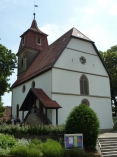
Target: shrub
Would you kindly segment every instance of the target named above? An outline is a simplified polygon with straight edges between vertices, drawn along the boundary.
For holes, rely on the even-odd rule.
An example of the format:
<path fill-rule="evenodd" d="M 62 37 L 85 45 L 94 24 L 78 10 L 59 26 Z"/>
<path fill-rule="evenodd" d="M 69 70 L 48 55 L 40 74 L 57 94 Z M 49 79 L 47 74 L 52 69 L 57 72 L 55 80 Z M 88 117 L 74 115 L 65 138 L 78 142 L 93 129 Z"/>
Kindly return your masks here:
<path fill-rule="evenodd" d="M 38 145 L 42 144 L 42 141 L 39 139 L 34 139 L 30 142 L 36 145 Z"/>
<path fill-rule="evenodd" d="M 86 105 L 84 104 L 80 104 L 80 105 L 75 107 L 71 112 L 67 118 L 65 126 L 65 129 L 66 133 L 83 133 L 83 139 L 84 147 L 87 149 L 93 149 L 95 148 L 98 135 L 99 131 L 99 121 L 97 117 L 95 112 L 90 108 Z"/>
<path fill-rule="evenodd" d="M 25 157 L 29 156 L 28 155 L 29 148 L 25 146 L 17 146 L 19 147 L 15 147 L 11 148 L 10 153 L 11 155 L 15 155 Z"/>
<path fill-rule="evenodd" d="M 64 150 L 64 157 L 83 157 L 84 155 L 84 151 L 82 149 L 74 148 L 69 150 Z"/>
<path fill-rule="evenodd" d="M 17 146 L 19 147 L 15 147 L 11 148 L 10 153 L 11 155 L 15 155 L 16 156 L 17 155 L 19 157 L 39 157 L 43 156 L 43 154 L 40 149 L 38 149 L 34 147 L 22 146 Z"/>
<path fill-rule="evenodd" d="M 8 156 L 9 152 L 10 152 L 10 148 L 8 148 L 4 149 L 0 148 L 0 157 L 4 156 L 4 157 Z"/>
<path fill-rule="evenodd" d="M 17 136 L 18 135 L 49 135 L 47 134 L 53 135 L 57 135 L 64 134 L 65 132 L 64 125 L 56 126 L 49 125 L 45 125 L 33 126 L 34 127 L 27 125 L 20 127 L 16 125 L 9 125 L 3 124 L 1 125 L 0 126 L 0 133 L 10 134 L 13 135 Z"/>
<path fill-rule="evenodd" d="M 47 139 L 45 143 L 42 144 L 42 148 L 41 148 L 44 155 L 44 156 L 49 157 L 61 157 L 63 154 L 63 148 L 60 143 L 59 143 L 56 141 L 49 139 Z"/>
<path fill-rule="evenodd" d="M 4 149 L 13 147 L 17 142 L 17 141 L 13 136 L 6 134 L 7 135 L 3 134 L 0 134 L 0 148 Z"/>
<path fill-rule="evenodd" d="M 113 126 L 114 130 L 116 130 L 117 132 L 117 121 L 114 122 L 114 128 Z"/>
<path fill-rule="evenodd" d="M 28 146 L 31 142 L 31 140 L 29 140 L 22 138 L 23 139 L 18 139 L 18 141 L 16 145 L 17 147 L 17 145 L 24 146 Z"/>
<path fill-rule="evenodd" d="M 65 126 L 63 125 L 57 125 L 55 126 L 51 126 L 50 129 L 50 134 L 55 135 L 60 135 L 65 133 Z"/>

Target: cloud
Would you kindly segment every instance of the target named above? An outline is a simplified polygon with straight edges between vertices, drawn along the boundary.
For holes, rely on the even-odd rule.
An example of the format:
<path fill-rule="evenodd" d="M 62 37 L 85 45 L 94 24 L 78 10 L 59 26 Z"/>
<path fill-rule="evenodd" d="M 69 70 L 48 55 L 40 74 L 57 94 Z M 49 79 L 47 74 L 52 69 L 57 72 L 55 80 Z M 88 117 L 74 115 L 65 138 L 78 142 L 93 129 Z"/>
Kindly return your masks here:
<path fill-rule="evenodd" d="M 98 5 L 100 5 L 102 7 L 106 7 L 112 3 L 112 0 L 97 0 Z"/>
<path fill-rule="evenodd" d="M 100 8 L 104 9 L 110 14 L 108 15 L 115 16 L 117 15 L 117 1 L 115 0 L 111 1 L 113 0 L 98 0 L 97 3 L 98 4 Z"/>
<path fill-rule="evenodd" d="M 117 4 L 113 5 L 112 5 L 109 10 L 110 15 L 114 16 L 117 15 Z"/>
<path fill-rule="evenodd" d="M 84 30 L 86 36 L 87 36 L 92 40 L 94 41 L 97 46 L 98 49 L 104 51 L 105 51 L 109 48 L 114 45 L 116 45 L 116 35 L 112 33 L 107 28 L 106 30 L 104 26 L 100 24 L 95 24 L 97 25 L 93 26 L 93 30 L 92 28 L 87 30 Z"/>
<path fill-rule="evenodd" d="M 64 34 L 67 30 L 68 31 L 66 27 L 67 26 L 63 26 L 54 24 L 47 24 L 42 27 L 40 29 L 44 32 L 50 36 L 48 36 L 49 44 L 53 42 L 58 39 L 62 34 L 63 36 L 63 32 Z"/>

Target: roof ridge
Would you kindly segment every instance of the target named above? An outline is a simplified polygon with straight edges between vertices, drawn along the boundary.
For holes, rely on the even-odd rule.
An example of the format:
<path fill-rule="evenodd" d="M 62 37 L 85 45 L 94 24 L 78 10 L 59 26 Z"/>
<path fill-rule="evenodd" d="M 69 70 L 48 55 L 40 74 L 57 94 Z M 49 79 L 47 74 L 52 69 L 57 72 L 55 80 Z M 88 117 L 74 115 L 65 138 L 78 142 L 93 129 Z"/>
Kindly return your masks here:
<path fill-rule="evenodd" d="M 83 39 L 93 42 L 93 41 L 80 31 L 74 27 L 73 28 L 72 36 L 73 36 Z M 76 32 L 74 32 L 76 29 L 77 33 L 81 33 L 80 34 L 76 34 Z"/>
<path fill-rule="evenodd" d="M 64 36 L 74 28 L 72 28 L 69 30 L 57 39 L 48 46 L 50 46 L 56 42 L 58 40 Z"/>

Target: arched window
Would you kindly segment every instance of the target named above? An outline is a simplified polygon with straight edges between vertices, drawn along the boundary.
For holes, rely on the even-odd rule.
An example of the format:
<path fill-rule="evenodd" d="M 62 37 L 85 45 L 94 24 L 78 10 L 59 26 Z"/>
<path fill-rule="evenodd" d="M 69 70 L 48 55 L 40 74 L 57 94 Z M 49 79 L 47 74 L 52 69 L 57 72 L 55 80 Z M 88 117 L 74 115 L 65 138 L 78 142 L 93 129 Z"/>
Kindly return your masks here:
<path fill-rule="evenodd" d="M 33 79 L 31 86 L 33 88 L 35 88 L 35 81 Z"/>
<path fill-rule="evenodd" d="M 82 75 L 80 79 L 80 93 L 84 95 L 89 95 L 89 86 L 87 77 L 84 75 Z"/>
<path fill-rule="evenodd" d="M 24 86 L 23 84 L 22 90 L 23 94 L 25 92 L 26 88 L 25 84 Z"/>
<path fill-rule="evenodd" d="M 81 102 L 81 104 L 87 104 L 85 105 L 90 106 L 89 101 L 87 99 L 83 99 Z"/>

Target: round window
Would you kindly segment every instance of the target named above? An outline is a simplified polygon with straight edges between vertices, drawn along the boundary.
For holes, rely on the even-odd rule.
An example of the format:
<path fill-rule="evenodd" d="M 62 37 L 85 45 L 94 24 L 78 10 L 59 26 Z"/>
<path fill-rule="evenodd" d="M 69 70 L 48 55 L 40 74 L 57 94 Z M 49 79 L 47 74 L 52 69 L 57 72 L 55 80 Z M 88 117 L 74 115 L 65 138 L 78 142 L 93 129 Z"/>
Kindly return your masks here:
<path fill-rule="evenodd" d="M 83 99 L 81 102 L 81 104 L 87 104 L 85 105 L 90 106 L 89 101 L 87 99 Z"/>

